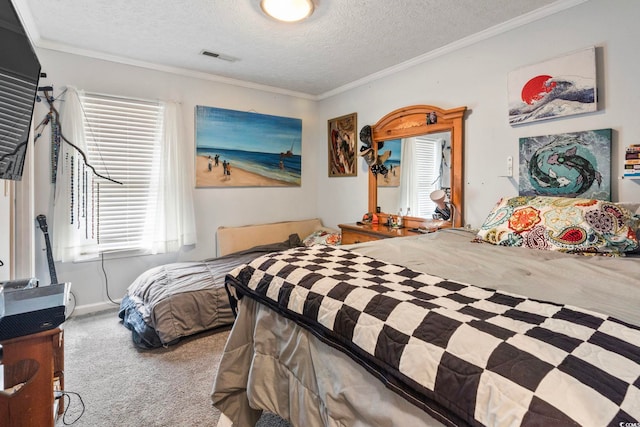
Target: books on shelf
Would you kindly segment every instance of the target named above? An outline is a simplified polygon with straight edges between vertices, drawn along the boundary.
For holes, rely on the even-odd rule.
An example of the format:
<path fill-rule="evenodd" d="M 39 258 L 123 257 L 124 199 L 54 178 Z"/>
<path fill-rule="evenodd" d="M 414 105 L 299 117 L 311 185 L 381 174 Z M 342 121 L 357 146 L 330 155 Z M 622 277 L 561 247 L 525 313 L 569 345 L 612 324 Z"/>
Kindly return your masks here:
<path fill-rule="evenodd" d="M 627 147 L 625 154 L 624 171 L 624 177 L 629 178 L 636 178 L 640 179 L 640 144 L 632 144 Z"/>

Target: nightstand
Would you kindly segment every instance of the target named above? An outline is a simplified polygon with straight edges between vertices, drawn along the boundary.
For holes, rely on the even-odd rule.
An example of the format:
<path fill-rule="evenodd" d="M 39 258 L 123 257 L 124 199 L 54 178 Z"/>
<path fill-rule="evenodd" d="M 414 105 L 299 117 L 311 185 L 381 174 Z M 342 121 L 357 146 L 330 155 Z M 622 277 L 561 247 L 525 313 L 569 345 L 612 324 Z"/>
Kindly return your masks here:
<path fill-rule="evenodd" d="M 12 338 L 1 342 L 3 349 L 2 362 L 4 370 L 4 380 L 3 389 L 20 384 L 20 388 L 13 392 L 0 394 L 0 425 L 7 426 L 54 426 L 56 417 L 64 412 L 63 399 L 54 399 L 54 390 L 64 390 L 64 346 L 63 331 L 60 327 L 28 335 Z"/>

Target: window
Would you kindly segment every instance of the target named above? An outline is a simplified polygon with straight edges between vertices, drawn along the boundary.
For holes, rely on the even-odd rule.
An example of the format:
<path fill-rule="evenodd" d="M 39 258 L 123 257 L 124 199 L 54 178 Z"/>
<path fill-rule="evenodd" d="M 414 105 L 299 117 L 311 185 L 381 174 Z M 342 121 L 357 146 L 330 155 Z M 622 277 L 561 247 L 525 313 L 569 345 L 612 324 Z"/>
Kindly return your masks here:
<path fill-rule="evenodd" d="M 93 166 L 98 173 L 122 184 L 100 179 L 94 185 L 97 195 L 93 212 L 96 217 L 97 241 L 100 252 L 143 249 L 149 246 L 149 242 L 153 235 L 155 215 L 151 214 L 157 199 L 160 168 L 161 143 L 163 123 L 163 106 L 157 102 L 142 101 L 88 93 L 80 93 L 79 97 L 82 109 L 88 163 Z"/>
<path fill-rule="evenodd" d="M 435 203 L 431 200 L 430 195 L 433 190 L 440 189 L 442 163 L 441 158 L 441 140 L 424 137 L 415 137 L 415 163 L 417 170 L 417 180 L 417 210 L 416 215 L 421 217 L 430 218 L 435 211 Z"/>
<path fill-rule="evenodd" d="M 59 126 L 57 131 L 63 141 L 57 155 L 53 226 L 54 238 L 53 252 L 54 260 L 64 262 L 95 259 L 104 251 L 140 250 L 152 254 L 179 251 L 183 246 L 196 244 L 195 218 L 193 209 L 192 182 L 193 173 L 185 156 L 186 147 L 182 136 L 181 109 L 178 103 L 169 101 L 153 102 L 87 93 L 68 86 L 63 93 L 65 97 L 58 116 L 54 117 Z"/>

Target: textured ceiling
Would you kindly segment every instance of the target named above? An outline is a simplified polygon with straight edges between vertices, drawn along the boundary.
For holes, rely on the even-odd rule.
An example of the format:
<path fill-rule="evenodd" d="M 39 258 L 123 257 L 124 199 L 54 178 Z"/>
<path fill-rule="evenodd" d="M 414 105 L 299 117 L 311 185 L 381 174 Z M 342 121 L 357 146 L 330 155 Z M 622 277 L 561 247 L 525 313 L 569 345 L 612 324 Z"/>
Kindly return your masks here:
<path fill-rule="evenodd" d="M 526 23 L 574 5 L 585 0 L 317 0 L 315 13 L 304 22 L 295 24 L 279 23 L 264 16 L 256 0 L 13 0 L 37 46 L 184 73 L 204 73 L 212 78 L 231 79 L 319 98 L 406 62 L 423 60 L 439 51 Z M 239 59 L 231 62 L 200 55 L 203 49 Z"/>

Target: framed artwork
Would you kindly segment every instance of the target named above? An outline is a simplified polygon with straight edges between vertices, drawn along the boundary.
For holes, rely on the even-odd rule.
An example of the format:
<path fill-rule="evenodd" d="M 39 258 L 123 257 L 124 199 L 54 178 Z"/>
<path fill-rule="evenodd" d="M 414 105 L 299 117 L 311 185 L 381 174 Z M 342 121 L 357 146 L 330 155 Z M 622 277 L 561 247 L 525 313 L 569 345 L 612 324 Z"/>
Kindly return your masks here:
<path fill-rule="evenodd" d="M 509 123 L 513 125 L 597 111 L 595 46 L 564 56 L 518 69 L 508 74 Z"/>
<path fill-rule="evenodd" d="M 385 177 L 383 174 L 377 174 L 377 183 L 378 187 L 396 187 L 400 186 L 401 168 L 401 139 L 396 139 L 394 140 L 390 140 L 384 141 L 384 148 L 378 150 L 381 155 L 379 157 L 388 172 Z M 388 151 L 390 155 L 384 155 Z"/>
<path fill-rule="evenodd" d="M 334 177 L 357 176 L 357 113 L 351 114 L 328 120 L 328 177 Z"/>
<path fill-rule="evenodd" d="M 195 122 L 196 156 L 196 187 L 275 187 L 279 186 L 296 187 L 301 186 L 301 149 L 302 123 L 301 119 L 283 117 L 203 106 L 196 106 Z"/>
<path fill-rule="evenodd" d="M 535 195 L 590 198 L 605 200 L 611 200 L 611 151 L 612 129 L 607 129 L 596 130 L 532 137 L 520 138 L 519 143 L 520 156 L 519 169 L 519 194 L 524 196 Z"/>

